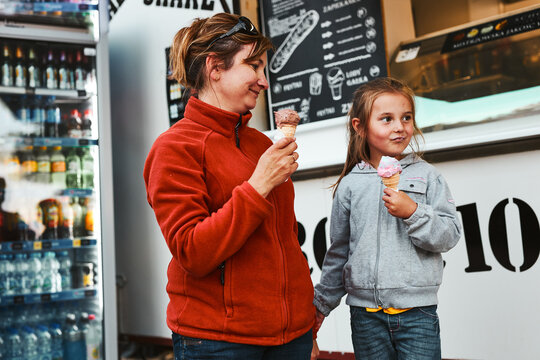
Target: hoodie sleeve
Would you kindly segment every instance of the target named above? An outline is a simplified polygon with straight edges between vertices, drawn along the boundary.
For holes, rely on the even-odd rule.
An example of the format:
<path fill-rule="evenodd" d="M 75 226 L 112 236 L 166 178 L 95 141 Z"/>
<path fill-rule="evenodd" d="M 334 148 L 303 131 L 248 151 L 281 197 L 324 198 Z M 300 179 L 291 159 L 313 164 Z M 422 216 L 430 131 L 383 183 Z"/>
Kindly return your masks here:
<path fill-rule="evenodd" d="M 350 202 L 338 188 L 333 201 L 330 228 L 330 238 L 331 244 L 325 256 L 322 271 L 320 282 L 315 288 L 314 304 L 319 311 L 326 316 L 335 308 L 340 304 L 341 299 L 346 293 L 342 279 L 343 269 L 348 259 L 349 247 L 350 227 L 349 222 L 350 206 Z"/>
<path fill-rule="evenodd" d="M 446 252 L 456 245 L 461 235 L 461 227 L 458 218 L 455 203 L 448 186 L 445 180 L 440 175 L 427 185 L 426 195 L 427 201 L 425 204 L 419 203 L 415 212 L 408 219 L 404 219 L 409 236 L 414 245 L 427 251 L 439 253 Z"/>

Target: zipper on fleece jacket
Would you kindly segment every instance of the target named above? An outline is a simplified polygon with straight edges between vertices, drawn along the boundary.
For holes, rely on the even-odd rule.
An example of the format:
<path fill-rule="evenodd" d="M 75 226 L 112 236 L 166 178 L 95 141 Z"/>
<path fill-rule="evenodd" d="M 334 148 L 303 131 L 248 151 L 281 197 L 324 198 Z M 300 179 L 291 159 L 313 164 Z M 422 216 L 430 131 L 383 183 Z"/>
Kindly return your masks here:
<path fill-rule="evenodd" d="M 239 129 L 242 123 L 242 116 L 240 113 L 239 118 L 239 119 L 235 127 L 234 133 L 235 131 L 236 145 L 239 149 L 240 147 L 239 130 Z"/>
<path fill-rule="evenodd" d="M 382 306 L 379 296 L 378 281 L 379 266 L 381 242 L 380 236 L 381 228 L 381 203 L 382 199 L 379 195 L 378 208 L 377 206 L 378 211 L 377 222 L 377 248 L 375 268 L 375 276 L 374 293 L 374 297 L 375 301 L 378 306 Z M 382 188 L 383 185 L 381 181 L 380 188 L 380 193 L 383 189 Z"/>
<path fill-rule="evenodd" d="M 234 132 L 235 132 L 236 145 L 239 149 L 240 148 L 239 129 L 241 125 L 242 121 L 242 115 L 239 115 L 239 120 L 235 126 Z M 220 281 L 222 286 L 226 285 L 225 284 L 225 261 L 223 261 L 218 267 L 220 270 Z"/>

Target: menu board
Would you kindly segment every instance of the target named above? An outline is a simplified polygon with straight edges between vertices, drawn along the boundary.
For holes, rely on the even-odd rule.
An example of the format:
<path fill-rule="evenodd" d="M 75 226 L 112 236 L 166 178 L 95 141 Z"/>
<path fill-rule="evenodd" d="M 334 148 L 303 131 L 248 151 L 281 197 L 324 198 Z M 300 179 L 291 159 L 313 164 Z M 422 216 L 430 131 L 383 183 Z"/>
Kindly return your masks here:
<path fill-rule="evenodd" d="M 275 128 L 272 111 L 288 108 L 297 111 L 303 124 L 340 117 L 346 115 L 350 107 L 353 92 L 362 84 L 378 77 L 387 75 L 387 66 L 380 0 L 266 0 L 260 2 L 263 33 L 271 39 L 277 50 L 269 53 L 267 70 L 270 87 L 268 92 L 271 117 L 271 129 Z"/>

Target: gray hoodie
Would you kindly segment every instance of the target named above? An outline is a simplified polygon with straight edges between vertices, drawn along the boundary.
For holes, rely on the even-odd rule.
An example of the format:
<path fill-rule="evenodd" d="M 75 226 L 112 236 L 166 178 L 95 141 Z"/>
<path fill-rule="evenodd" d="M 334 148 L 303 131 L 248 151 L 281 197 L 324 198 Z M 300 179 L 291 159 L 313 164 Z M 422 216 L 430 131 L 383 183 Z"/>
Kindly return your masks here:
<path fill-rule="evenodd" d="M 387 308 L 391 307 L 399 309 L 437 304 L 437 292 L 442 280 L 443 266 L 441 253 L 450 250 L 459 241 L 461 229 L 452 195 L 443 177 L 432 165 L 410 154 L 401 160 L 402 171 L 398 188 L 419 204 L 416 210 L 407 220 L 389 215 L 382 199 L 384 187 L 375 169 L 363 162 L 357 165 L 340 182 L 333 201 L 330 228 L 331 245 L 325 256 L 320 283 L 316 286 L 314 303 L 318 310 L 327 316 L 340 302 L 343 295 L 348 294 L 346 301 L 348 305 L 373 308 L 380 306 Z"/>

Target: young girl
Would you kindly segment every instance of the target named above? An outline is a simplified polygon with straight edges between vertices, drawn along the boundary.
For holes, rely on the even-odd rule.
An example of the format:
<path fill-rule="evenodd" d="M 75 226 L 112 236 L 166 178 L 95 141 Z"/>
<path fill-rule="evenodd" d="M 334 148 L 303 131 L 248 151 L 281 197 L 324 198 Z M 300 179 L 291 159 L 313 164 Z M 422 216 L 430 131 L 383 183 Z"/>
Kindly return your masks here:
<path fill-rule="evenodd" d="M 345 166 L 335 186 L 330 229 L 331 244 L 324 261 L 320 283 L 315 288 L 315 304 L 320 322 L 339 304 L 343 295 L 347 294 L 346 304 L 350 305 L 353 347 L 356 359 L 441 359 L 439 324 L 437 312 L 437 292 L 442 280 L 443 263 L 441 254 L 455 246 L 460 236 L 460 228 L 453 199 L 445 180 L 435 168 L 419 158 L 417 138 L 421 133 L 414 120 L 414 95 L 411 89 L 399 81 L 391 78 L 379 78 L 363 85 L 354 94 L 348 127 L 350 138 Z M 383 155 L 397 158 L 402 168 L 398 191 L 384 187 L 376 170 Z M 411 154 L 404 154 L 412 139 L 415 145 Z"/>

